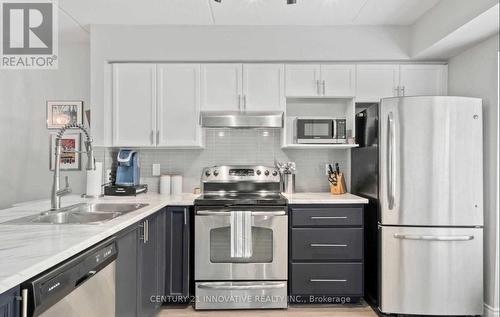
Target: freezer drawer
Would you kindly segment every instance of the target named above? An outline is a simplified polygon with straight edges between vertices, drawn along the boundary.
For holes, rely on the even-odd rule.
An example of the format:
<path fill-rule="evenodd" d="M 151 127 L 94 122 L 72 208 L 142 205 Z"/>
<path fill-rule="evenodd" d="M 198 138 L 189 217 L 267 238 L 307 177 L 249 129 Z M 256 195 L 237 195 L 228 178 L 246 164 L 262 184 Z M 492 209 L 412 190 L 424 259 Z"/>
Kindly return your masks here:
<path fill-rule="evenodd" d="M 483 311 L 483 228 L 436 228 L 414 227 L 379 227 L 379 237 L 381 241 L 381 287 L 380 310 L 385 313 L 431 315 L 481 315 Z"/>

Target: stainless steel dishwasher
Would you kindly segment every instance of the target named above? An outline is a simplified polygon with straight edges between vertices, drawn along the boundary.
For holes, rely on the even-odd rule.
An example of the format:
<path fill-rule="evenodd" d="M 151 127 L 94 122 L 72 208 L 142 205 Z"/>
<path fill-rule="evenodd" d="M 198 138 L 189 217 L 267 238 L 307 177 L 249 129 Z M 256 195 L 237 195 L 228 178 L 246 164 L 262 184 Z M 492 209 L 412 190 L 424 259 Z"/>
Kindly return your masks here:
<path fill-rule="evenodd" d="M 49 317 L 54 316 L 77 317 L 110 317 L 115 316 L 115 303 L 116 299 L 115 282 L 115 262 L 118 252 L 115 239 L 108 239 L 37 276 L 21 286 L 23 300 L 21 309 L 23 317 L 32 316 L 38 316 Z"/>

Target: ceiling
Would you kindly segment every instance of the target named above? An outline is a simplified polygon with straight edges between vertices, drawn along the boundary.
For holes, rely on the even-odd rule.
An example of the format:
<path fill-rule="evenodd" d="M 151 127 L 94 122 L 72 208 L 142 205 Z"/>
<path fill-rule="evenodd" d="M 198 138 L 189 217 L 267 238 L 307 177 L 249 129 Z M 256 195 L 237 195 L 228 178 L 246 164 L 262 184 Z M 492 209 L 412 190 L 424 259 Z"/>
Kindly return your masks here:
<path fill-rule="evenodd" d="M 84 0 L 58 0 L 59 6 L 64 15 L 86 29 L 92 24 L 160 25 L 411 25 L 428 10 L 441 0 L 297 0 L 296 5 L 287 5 L 285 0 L 224 0 L 220 3 L 210 0 Z"/>

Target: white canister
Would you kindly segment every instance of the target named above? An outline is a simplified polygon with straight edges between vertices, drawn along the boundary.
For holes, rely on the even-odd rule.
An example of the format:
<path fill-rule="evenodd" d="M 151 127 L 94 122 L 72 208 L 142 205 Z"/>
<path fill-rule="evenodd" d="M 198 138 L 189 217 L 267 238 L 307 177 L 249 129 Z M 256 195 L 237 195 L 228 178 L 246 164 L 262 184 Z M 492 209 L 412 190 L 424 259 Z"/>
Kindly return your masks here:
<path fill-rule="evenodd" d="M 160 178 L 160 194 L 165 195 L 170 195 L 171 193 L 171 176 L 169 175 L 161 175 Z"/>
<path fill-rule="evenodd" d="M 171 194 L 173 195 L 177 195 L 182 193 L 183 183 L 183 176 L 181 175 L 172 175 L 171 178 Z"/>
<path fill-rule="evenodd" d="M 103 174 L 103 163 L 101 162 L 95 162 L 95 170 L 87 170 L 86 175 L 86 192 L 85 196 L 92 197 L 97 197 L 102 195 L 101 190 L 102 186 Z"/>

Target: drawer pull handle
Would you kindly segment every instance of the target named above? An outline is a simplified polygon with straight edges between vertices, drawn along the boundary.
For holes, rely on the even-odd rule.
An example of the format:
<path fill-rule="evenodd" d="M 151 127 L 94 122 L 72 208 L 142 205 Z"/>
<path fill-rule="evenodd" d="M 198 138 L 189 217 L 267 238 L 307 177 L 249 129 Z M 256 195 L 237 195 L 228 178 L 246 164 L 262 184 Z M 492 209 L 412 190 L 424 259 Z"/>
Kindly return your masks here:
<path fill-rule="evenodd" d="M 343 279 L 310 279 L 310 282 L 347 282 L 347 280 Z"/>
<path fill-rule="evenodd" d="M 311 243 L 310 246 L 313 247 L 347 247 L 347 244 L 331 244 L 315 243 Z"/>
<path fill-rule="evenodd" d="M 316 220 L 329 219 L 347 219 L 347 216 L 311 216 L 310 219 Z"/>

